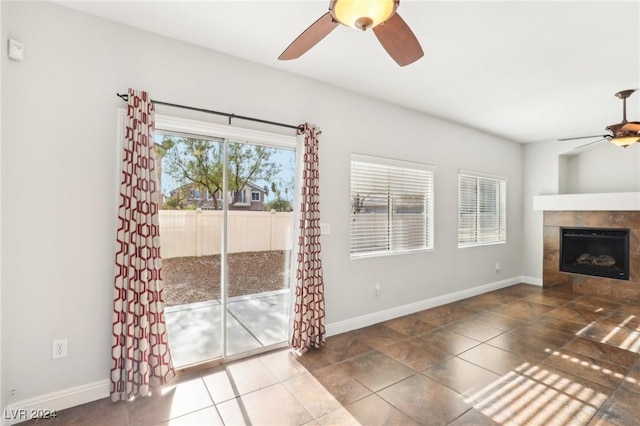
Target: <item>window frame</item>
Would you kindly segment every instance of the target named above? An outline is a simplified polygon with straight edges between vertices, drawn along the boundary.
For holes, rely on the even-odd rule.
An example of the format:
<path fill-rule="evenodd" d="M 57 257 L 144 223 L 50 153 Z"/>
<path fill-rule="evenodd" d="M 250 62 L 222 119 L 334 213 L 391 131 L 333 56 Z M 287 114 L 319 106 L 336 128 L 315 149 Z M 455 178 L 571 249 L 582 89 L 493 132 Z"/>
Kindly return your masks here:
<path fill-rule="evenodd" d="M 260 192 L 258 191 L 253 191 L 252 189 L 251 194 L 251 202 L 260 202 L 261 200 Z M 254 195 L 257 195 L 257 199 L 254 199 Z"/>
<path fill-rule="evenodd" d="M 467 248 L 501 244 L 506 244 L 507 240 L 507 218 L 508 214 L 507 203 L 507 188 L 508 180 L 506 177 L 485 173 L 461 169 L 458 171 L 457 186 L 457 198 L 458 202 L 457 213 L 457 246 L 462 249 Z M 475 241 L 467 242 L 461 242 L 461 226 L 463 211 L 463 204 L 461 200 L 462 195 L 461 178 L 475 179 L 476 185 L 475 200 L 476 206 L 474 216 L 475 223 L 473 229 L 474 236 L 473 237 Z M 482 212 L 480 212 L 481 207 L 481 183 L 489 183 L 487 182 L 497 183 L 496 198 L 491 202 L 496 206 L 497 226 L 493 227 L 493 234 L 481 230 L 480 223 Z M 495 234 L 497 239 L 490 241 L 481 241 Z"/>
<path fill-rule="evenodd" d="M 351 259 L 358 259 L 383 256 L 388 256 L 430 251 L 434 251 L 435 245 L 434 223 L 435 215 L 434 203 L 435 197 L 435 166 L 430 164 L 352 153 L 350 157 L 350 225 L 349 240 L 350 238 L 349 253 Z M 418 247 L 406 248 L 392 248 L 393 238 L 392 234 L 394 225 L 393 216 L 404 214 L 394 211 L 393 198 L 394 192 L 388 192 L 386 196 L 388 200 L 386 205 L 387 217 L 386 226 L 387 232 L 385 244 L 387 248 L 365 251 L 354 251 L 354 217 L 356 213 L 354 207 L 354 163 L 360 163 L 371 164 L 375 167 L 387 168 L 387 171 L 395 171 L 397 178 L 403 171 L 411 173 L 424 173 L 425 185 L 420 192 L 425 197 L 422 212 L 424 219 L 425 244 Z"/>
<path fill-rule="evenodd" d="M 234 204 L 237 205 L 245 205 L 249 204 L 247 201 L 246 192 L 244 189 L 236 191 L 233 194 L 234 199 L 237 193 L 237 199 L 238 201 Z"/>

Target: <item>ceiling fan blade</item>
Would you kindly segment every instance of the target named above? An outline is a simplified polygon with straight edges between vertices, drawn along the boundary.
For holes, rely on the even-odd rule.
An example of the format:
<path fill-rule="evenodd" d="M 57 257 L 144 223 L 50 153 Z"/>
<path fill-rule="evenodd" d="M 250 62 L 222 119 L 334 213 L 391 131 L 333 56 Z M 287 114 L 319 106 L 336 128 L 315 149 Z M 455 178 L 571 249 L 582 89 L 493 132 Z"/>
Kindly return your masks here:
<path fill-rule="evenodd" d="M 567 138 L 562 138 L 556 140 L 560 141 L 568 141 L 581 139 L 596 138 L 605 138 L 609 136 L 610 135 L 592 135 L 588 136 L 584 136 Z"/>
<path fill-rule="evenodd" d="M 278 58 L 280 60 L 289 60 L 298 58 L 309 50 L 325 37 L 339 25 L 339 23 L 335 21 L 329 11 L 311 25 L 292 42 L 283 52 Z"/>
<path fill-rule="evenodd" d="M 604 141 L 607 141 L 606 137 L 601 139 L 598 139 L 598 140 L 587 143 L 573 148 L 573 150 L 577 150 L 591 145 L 597 144 Z"/>
<path fill-rule="evenodd" d="M 422 57 L 424 53 L 417 39 L 412 31 L 403 19 L 396 12 L 391 18 L 384 23 L 373 28 L 374 33 L 383 47 L 392 58 L 401 66 L 409 65 Z"/>

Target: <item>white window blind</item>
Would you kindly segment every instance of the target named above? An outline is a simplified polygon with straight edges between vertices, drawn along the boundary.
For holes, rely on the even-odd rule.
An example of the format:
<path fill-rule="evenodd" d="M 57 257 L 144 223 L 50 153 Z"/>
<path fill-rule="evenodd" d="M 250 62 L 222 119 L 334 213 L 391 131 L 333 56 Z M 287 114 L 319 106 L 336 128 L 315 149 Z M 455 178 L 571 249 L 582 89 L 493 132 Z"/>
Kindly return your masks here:
<path fill-rule="evenodd" d="M 465 171 L 461 171 L 458 176 L 458 247 L 464 247 L 505 242 L 506 238 L 506 179 Z"/>
<path fill-rule="evenodd" d="M 351 257 L 404 252 L 433 248 L 433 166 L 423 164 L 352 154 L 351 159 L 351 201 L 350 246 Z"/>

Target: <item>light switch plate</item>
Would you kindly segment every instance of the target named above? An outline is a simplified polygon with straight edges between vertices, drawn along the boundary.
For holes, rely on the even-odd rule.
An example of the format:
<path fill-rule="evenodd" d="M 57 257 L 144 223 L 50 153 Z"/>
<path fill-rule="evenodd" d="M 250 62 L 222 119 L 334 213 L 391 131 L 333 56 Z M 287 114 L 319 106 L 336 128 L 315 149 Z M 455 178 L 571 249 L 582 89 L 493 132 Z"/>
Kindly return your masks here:
<path fill-rule="evenodd" d="M 24 44 L 12 39 L 9 39 L 8 50 L 8 54 L 9 58 L 18 61 L 23 61 L 24 57 Z"/>
<path fill-rule="evenodd" d="M 331 230 L 330 223 L 321 223 L 320 226 L 321 235 L 327 235 L 331 233 Z"/>

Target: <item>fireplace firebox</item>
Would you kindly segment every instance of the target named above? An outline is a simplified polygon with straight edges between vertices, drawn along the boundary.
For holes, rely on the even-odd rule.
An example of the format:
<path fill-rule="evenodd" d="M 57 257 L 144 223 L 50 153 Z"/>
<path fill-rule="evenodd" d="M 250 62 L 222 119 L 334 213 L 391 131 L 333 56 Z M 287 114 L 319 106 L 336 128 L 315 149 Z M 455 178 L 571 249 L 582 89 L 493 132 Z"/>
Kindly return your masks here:
<path fill-rule="evenodd" d="M 629 280 L 629 230 L 614 228 L 609 229 L 591 228 L 574 228 L 560 227 L 560 271 L 611 278 L 622 280 Z"/>

